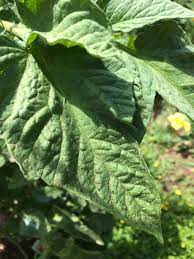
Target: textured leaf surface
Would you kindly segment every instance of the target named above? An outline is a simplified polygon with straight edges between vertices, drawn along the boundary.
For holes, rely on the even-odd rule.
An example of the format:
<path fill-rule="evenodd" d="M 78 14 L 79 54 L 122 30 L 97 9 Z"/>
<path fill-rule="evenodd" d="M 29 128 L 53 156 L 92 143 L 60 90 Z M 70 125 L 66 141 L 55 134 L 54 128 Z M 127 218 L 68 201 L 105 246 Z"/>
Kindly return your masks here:
<path fill-rule="evenodd" d="M 113 30 L 129 31 L 165 19 L 192 17 L 194 13 L 169 1 L 119 1 L 44 0 L 18 0 L 16 13 L 21 25 L 13 27 L 8 23 L 4 23 L 10 31 L 23 39 L 22 47 L 4 36 L 0 36 L 0 135 L 6 142 L 10 152 L 15 158 L 24 174 L 31 179 L 41 178 L 49 184 L 65 188 L 95 203 L 127 221 L 132 225 L 152 233 L 161 241 L 160 222 L 160 200 L 153 180 L 139 152 L 136 140 L 140 141 L 151 117 L 156 90 L 168 100 L 193 118 L 193 48 L 181 29 L 174 23 L 149 27 L 139 34 L 132 50 L 113 40 L 114 36 Z"/>
<path fill-rule="evenodd" d="M 136 142 L 130 137 L 130 133 L 113 120 L 107 120 L 103 109 L 96 103 L 95 108 L 92 98 L 96 98 L 90 90 L 84 97 L 82 85 L 86 87 L 90 84 L 92 89 L 92 83 L 98 83 L 96 76 L 92 78 L 94 68 L 95 76 L 99 69 L 104 77 L 109 77 L 108 72 L 92 57 L 76 48 L 70 50 L 58 46 L 50 48 L 46 47 L 41 49 L 42 57 L 38 54 L 37 58 L 38 66 L 31 54 L 27 54 L 20 48 L 4 38 L 1 38 L 0 57 L 0 67 L 3 72 L 0 78 L 0 85 L 4 87 L 6 79 L 6 87 L 1 93 L 1 109 L 0 113 L 1 119 L 1 135 L 5 140 L 10 151 L 27 177 L 31 179 L 41 178 L 49 184 L 64 187 L 107 209 L 111 212 L 123 218 L 132 225 L 150 232 L 160 238 L 160 226 L 159 222 L 160 214 L 160 200 L 153 180 L 139 152 Z M 90 69 L 86 73 L 79 68 L 84 64 L 90 64 Z M 116 79 L 110 77 L 111 86 Z M 39 50 L 34 49 L 35 58 Z M 74 62 L 82 59 L 81 64 Z M 86 81 L 89 76 L 91 81 Z M 77 69 L 77 76 L 75 70 L 75 65 Z M 84 74 L 84 80 L 80 77 Z"/>
<path fill-rule="evenodd" d="M 161 2 L 160 0 L 150 1 L 125 1 L 119 2 L 116 0 L 96 2 L 102 6 L 107 5 L 106 10 L 106 16 L 94 3 L 87 1 L 83 2 L 79 0 L 71 1 L 67 0 L 53 1 L 22 1 L 18 3 L 18 10 L 25 25 L 33 31 L 27 37 L 28 43 L 33 41 L 38 36 L 43 37 L 45 41 L 51 45 L 61 43 L 68 47 L 76 45 L 84 46 L 90 53 L 105 59 L 109 56 L 109 60 L 103 60 L 108 69 L 120 76 L 134 86 L 135 99 L 137 104 L 136 108 L 134 124 L 135 128 L 134 135 L 139 141 L 144 134 L 151 117 L 157 84 L 157 76 L 150 72 L 146 73 L 145 70 L 149 69 L 141 60 L 128 55 L 121 59 L 121 53 L 116 49 L 111 40 L 112 37 L 108 27 L 107 16 L 113 25 L 113 28 L 119 24 L 125 24 L 127 30 L 138 28 L 163 19 L 184 18 L 193 16 L 193 12 L 167 0 Z M 134 106 L 131 113 L 131 115 L 134 111 Z M 128 117 L 128 122 L 132 121 Z"/>
<path fill-rule="evenodd" d="M 133 126 L 134 126 L 133 131 L 133 135 L 140 143 L 145 133 L 145 131 L 151 119 L 154 104 L 155 96 L 156 92 L 157 78 L 152 72 L 147 64 L 145 64 L 144 60 L 125 52 L 123 52 L 122 56 L 128 69 L 128 72 L 131 76 L 133 83 L 134 92 L 134 96 L 136 104 L 136 110 L 134 115 Z"/>
<path fill-rule="evenodd" d="M 124 32 L 126 27 L 127 31 L 147 25 L 163 19 L 181 18 L 192 17 L 194 13 L 168 0 L 162 1 L 157 0 L 153 1 L 128 1 L 130 0 L 122 1 L 113 0 L 109 1 L 94 1 L 102 7 L 106 6 L 106 16 L 94 3 L 87 1 L 83 2 L 79 0 L 71 1 L 67 0 L 53 1 L 25 1 L 18 4 L 18 9 L 25 25 L 33 31 L 28 36 L 28 42 L 32 42 L 38 36 L 43 37 L 45 41 L 51 45 L 61 43 L 68 47 L 76 45 L 84 46 L 90 53 L 102 58 L 105 65 L 110 70 L 115 73 L 134 86 L 134 92 L 136 104 L 135 118 L 133 122 L 135 127 L 133 135 L 139 140 L 144 136 L 145 130 L 151 118 L 155 95 L 155 91 L 158 81 L 158 76 L 153 75 L 152 71 L 146 71 L 150 69 L 142 60 L 129 55 L 121 54 L 111 41 L 112 36 L 108 26 L 111 21 L 114 30 L 115 26 L 120 26 Z M 128 122 L 132 121 L 128 118 Z M 134 113 L 134 106 L 132 110 Z"/>
<path fill-rule="evenodd" d="M 158 21 L 169 19 L 182 18 L 194 18 L 194 12 L 185 8 L 180 5 L 169 0 L 121 0 L 123 1 L 117 0 L 110 0 L 105 8 L 107 16 L 111 24 L 114 31 L 121 31 L 128 32 L 132 30 L 140 28 Z"/>
<path fill-rule="evenodd" d="M 182 29 L 174 22 L 167 22 L 167 23 L 146 29 L 139 37 L 136 41 L 136 47 L 141 53 L 144 57 L 145 63 L 150 66 L 150 71 L 155 74 L 158 79 L 156 83 L 157 91 L 169 102 L 174 105 L 180 110 L 185 113 L 193 119 L 194 119 L 194 73 L 193 69 L 194 65 L 194 48 L 192 44 L 188 39 L 186 35 Z M 156 35 L 155 36 L 152 41 L 148 40 L 152 35 Z"/>
<path fill-rule="evenodd" d="M 32 42 L 37 36 L 43 37 L 45 41 L 51 45 L 55 45 L 57 43 L 61 43 L 68 47 L 76 45 L 84 46 L 87 50 L 93 54 L 99 55 L 99 54 L 103 55 L 108 54 L 112 46 L 110 42 L 112 36 L 108 29 L 108 25 L 105 14 L 91 1 L 84 1 L 76 0 L 72 1 L 66 0 L 60 0 L 50 1 L 52 0 L 39 1 L 33 0 L 35 1 L 25 1 L 21 3 L 18 3 L 18 11 L 22 20 L 22 21 L 31 32 L 27 36 L 28 42 Z"/>

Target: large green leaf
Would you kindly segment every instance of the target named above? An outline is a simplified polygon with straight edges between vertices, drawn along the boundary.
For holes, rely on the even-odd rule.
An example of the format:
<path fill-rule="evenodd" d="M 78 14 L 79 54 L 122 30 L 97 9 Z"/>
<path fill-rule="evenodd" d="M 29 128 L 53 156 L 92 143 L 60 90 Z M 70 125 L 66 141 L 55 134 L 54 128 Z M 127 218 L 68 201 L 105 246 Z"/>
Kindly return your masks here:
<path fill-rule="evenodd" d="M 12 40 L 4 36 L 0 36 L 0 135 L 5 141 L 11 154 L 16 160 L 24 174 L 30 179 L 42 179 L 49 184 L 67 189 L 95 203 L 127 221 L 132 225 L 152 233 L 161 240 L 160 227 L 160 199 L 153 180 L 139 152 L 136 140 L 140 141 L 151 118 L 156 89 L 171 102 L 188 114 L 193 118 L 192 86 L 193 74 L 192 70 L 193 48 L 182 31 L 175 24 L 167 23 L 166 30 L 160 25 L 148 28 L 138 36 L 133 49 L 129 49 L 118 43 L 114 42 L 111 24 L 114 30 L 128 31 L 137 28 L 165 19 L 193 17 L 193 13 L 169 1 L 144 1 L 138 1 L 132 6 L 132 1 L 103 1 L 100 6 L 104 8 L 108 2 L 106 13 L 96 5 L 100 1 L 62 0 L 48 0 L 38 1 L 18 0 L 16 14 L 20 21 L 19 27 L 3 21 L 3 26 L 10 32 L 21 38 Z M 135 19 L 129 19 L 128 13 L 134 14 L 134 5 L 137 11 Z M 22 48 L 16 41 L 22 43 Z M 122 9 L 124 2 L 126 9 Z M 114 15 L 110 15 L 112 9 Z"/>
<path fill-rule="evenodd" d="M 180 5 L 169 0 L 121 0 L 123 1 L 117 0 L 111 0 L 105 2 L 109 2 L 108 3 L 105 8 L 106 14 L 111 24 L 114 31 L 122 31 L 126 32 L 146 26 L 162 20 L 180 18 L 190 18 L 194 17 L 194 12 L 185 8 Z"/>
<path fill-rule="evenodd" d="M 164 24 L 159 24 L 156 26 L 145 29 L 138 37 L 135 44 L 139 54 L 143 57 L 145 65 L 149 67 L 149 71 L 156 76 L 157 80 L 156 84 L 157 90 L 166 100 L 175 106 L 181 111 L 185 113 L 193 119 L 194 119 L 194 70 L 193 72 L 194 64 L 194 48 L 191 42 L 190 42 L 182 28 L 174 22 L 167 22 Z M 152 34 L 156 36 L 151 41 L 149 40 Z"/>
<path fill-rule="evenodd" d="M 153 76 L 151 70 L 147 74 L 144 62 L 129 55 L 121 54 L 111 41 L 112 35 L 106 18 L 114 18 L 123 23 L 123 19 L 126 19 L 126 26 L 129 30 L 134 21 L 137 26 L 133 25 L 133 29 L 139 27 L 155 22 L 162 19 L 171 19 L 176 17 L 180 18 L 193 16 L 193 12 L 169 1 L 139 1 L 135 4 L 131 1 L 123 1 L 120 3 L 114 0 L 110 1 L 95 1 L 102 7 L 107 5 L 106 11 L 106 15 L 93 3 L 89 1 L 83 1 L 77 0 L 71 1 L 67 0 L 51 1 L 47 0 L 41 1 L 17 1 L 18 11 L 23 22 L 26 26 L 26 37 L 28 45 L 32 42 L 39 36 L 50 45 L 54 45 L 57 43 L 61 43 L 68 47 L 76 45 L 84 46 L 88 52 L 101 58 L 110 71 L 115 73 L 134 86 L 134 92 L 136 104 L 135 118 L 133 122 L 135 129 L 132 126 L 133 135 L 140 141 L 150 120 L 152 112 L 155 94 L 155 90 L 157 85 L 156 76 Z M 146 12 L 142 11 L 145 6 L 148 8 Z M 114 16 L 109 17 L 112 9 Z M 138 19 L 134 20 L 134 17 L 136 17 L 138 12 Z M 128 19 L 131 13 L 132 15 L 131 19 Z M 152 19 L 146 15 L 151 15 Z M 123 15 L 126 11 L 126 15 L 122 16 Z M 134 106 L 131 113 L 134 111 Z M 134 12 L 135 7 L 136 13 Z"/>
<path fill-rule="evenodd" d="M 134 86 L 134 96 L 136 103 L 136 109 L 132 129 L 133 135 L 139 141 L 142 139 L 152 114 L 156 88 L 158 83 L 158 76 L 152 73 L 152 70 L 141 60 L 125 53 L 121 54 L 112 42 L 112 34 L 108 24 L 111 22 L 113 30 L 120 30 L 127 31 L 147 25 L 163 19 L 182 18 L 194 17 L 194 12 L 186 9 L 179 5 L 168 0 L 162 1 L 158 0 L 152 1 L 136 1 L 136 2 L 128 0 L 124 1 L 110 0 L 112 1 L 94 1 L 106 10 L 106 14 L 93 3 L 89 1 L 83 1 L 77 0 L 71 1 L 67 0 L 51 1 L 47 0 L 41 1 L 33 1 L 18 1 L 18 11 L 24 23 L 32 31 L 26 34 L 28 43 L 33 42 L 37 36 L 41 37 L 50 45 L 54 45 L 57 43 L 61 43 L 68 47 L 76 45 L 83 46 L 90 53 L 100 57 L 105 65 L 111 71 L 115 73 Z"/>
<path fill-rule="evenodd" d="M 112 36 L 108 29 L 108 25 L 105 14 L 93 3 L 89 1 L 85 1 L 75 0 L 71 1 L 67 0 L 47 0 L 41 1 L 32 0 L 28 1 L 18 1 L 18 11 L 22 20 L 23 24 L 25 24 L 28 30 L 26 35 L 28 42 L 32 42 L 37 36 L 42 37 L 48 44 L 53 45 L 60 43 L 68 47 L 76 45 L 84 46 L 87 50 L 93 54 L 100 55 L 108 55 L 113 47 L 110 41 Z"/>
<path fill-rule="evenodd" d="M 122 88 L 126 84 L 123 80 L 112 74 L 104 67 L 100 60 L 95 59 L 79 48 L 66 49 L 62 46 L 50 47 L 34 47 L 33 52 L 36 62 L 31 54 L 24 53 L 19 47 L 3 37 L 1 41 L 0 54 L 0 66 L 3 71 L 0 81 L 1 86 L 7 85 L 1 93 L 1 108 L 0 112 L 1 122 L 1 135 L 5 140 L 9 150 L 16 160 L 24 174 L 31 179 L 41 178 L 50 185 L 55 185 L 72 191 L 95 203 L 120 217 L 124 218 L 129 224 L 147 231 L 161 239 L 160 232 L 160 199 L 153 180 L 138 150 L 138 146 L 126 128 L 120 124 L 101 106 L 99 102 L 101 95 L 113 100 L 117 85 Z M 109 94 L 103 93 L 103 88 L 102 82 L 106 83 L 104 89 L 108 89 Z M 84 87 L 88 91 L 83 91 Z"/>
<path fill-rule="evenodd" d="M 97 55 L 108 55 L 110 52 L 115 51 L 111 43 L 112 31 L 122 31 L 126 32 L 149 25 L 153 23 L 161 20 L 179 18 L 190 18 L 194 17 L 194 12 L 168 0 L 149 0 L 145 1 L 141 0 L 135 1 L 131 0 L 117 1 L 119 0 L 102 1 L 101 5 L 106 5 L 105 13 L 94 3 L 92 1 L 68 0 L 45 0 L 39 1 L 35 0 L 25 1 L 17 1 L 18 12 L 23 22 L 31 31 L 27 37 L 30 42 L 38 35 L 44 38 L 51 45 L 56 44 L 56 42 L 64 44 L 67 46 L 77 45 L 82 45 L 90 52 Z"/>

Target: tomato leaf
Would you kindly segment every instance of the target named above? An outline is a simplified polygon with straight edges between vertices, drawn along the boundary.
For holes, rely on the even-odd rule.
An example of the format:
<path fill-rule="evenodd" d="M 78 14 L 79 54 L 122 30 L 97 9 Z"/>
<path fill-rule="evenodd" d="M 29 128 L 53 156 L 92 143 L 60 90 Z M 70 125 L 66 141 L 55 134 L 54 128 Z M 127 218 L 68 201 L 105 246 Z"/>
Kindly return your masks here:
<path fill-rule="evenodd" d="M 157 0 L 119 1 L 43 0 L 17 0 L 15 6 L 9 10 L 20 23 L 16 24 L 1 20 L 1 27 L 6 30 L 6 34 L 0 36 L 0 137 L 4 139 L 10 152 L 28 179 L 42 179 L 47 183 L 67 190 L 81 196 L 123 219 L 133 226 L 149 232 L 162 241 L 160 222 L 160 198 L 154 181 L 139 151 L 138 140 L 140 143 L 152 115 L 156 90 L 166 99 L 194 119 L 193 102 L 193 47 L 177 24 L 170 21 L 166 23 L 154 24 L 159 21 L 194 17 L 193 12 L 167 0 L 163 1 Z M 124 41 L 121 32 L 115 37 L 115 31 L 128 32 L 141 27 L 132 45 L 123 45 L 129 35 L 126 33 Z M 5 19 L 10 15 L 2 15 L 1 10 L 6 13 L 6 6 L 4 0 L 0 5 L 0 18 Z"/>
<path fill-rule="evenodd" d="M 31 179 L 41 178 L 49 184 L 64 188 L 74 192 L 95 203 L 127 221 L 129 224 L 147 231 L 157 236 L 161 241 L 160 222 L 160 199 L 154 181 L 147 168 L 139 152 L 137 144 L 128 131 L 114 120 L 107 119 L 104 109 L 95 99 L 100 98 L 93 89 L 93 84 L 101 81 L 101 75 L 109 82 L 111 87 L 116 80 L 121 80 L 111 76 L 108 71 L 102 68 L 100 62 L 88 55 L 85 51 L 78 49 L 65 49 L 60 46 L 52 47 L 41 47 L 41 58 L 39 50 L 35 49 L 33 53 L 37 59 L 37 63 L 31 54 L 24 53 L 17 45 L 13 47 L 11 42 L 6 43 L 3 37 L 4 46 L 0 48 L 0 55 L 4 54 L 4 60 L 9 60 L 9 65 L 0 78 L 0 86 L 4 85 L 6 77 L 6 93 L 1 94 L 1 135 L 5 140 L 10 152 L 15 158 L 25 176 Z M 102 85 L 95 84 L 94 88 L 101 90 Z M 5 67 L 5 61 L 0 61 L 0 67 Z M 99 78 L 95 77 L 100 71 Z M 16 54 L 18 57 L 16 62 Z"/>

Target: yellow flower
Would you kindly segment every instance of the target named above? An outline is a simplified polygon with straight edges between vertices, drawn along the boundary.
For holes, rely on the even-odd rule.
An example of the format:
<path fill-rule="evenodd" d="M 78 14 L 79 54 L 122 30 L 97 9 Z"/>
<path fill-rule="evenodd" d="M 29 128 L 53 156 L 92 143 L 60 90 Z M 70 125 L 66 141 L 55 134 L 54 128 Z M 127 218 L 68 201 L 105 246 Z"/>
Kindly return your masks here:
<path fill-rule="evenodd" d="M 167 117 L 169 118 L 167 118 L 172 128 L 176 130 L 177 131 L 181 131 L 182 133 L 189 134 L 191 133 L 191 125 L 189 121 L 189 120 L 186 115 L 185 115 L 181 113 L 177 112 L 169 116 Z"/>
<path fill-rule="evenodd" d="M 177 196 L 181 196 L 182 194 L 181 190 L 177 189 L 176 188 L 175 193 Z"/>

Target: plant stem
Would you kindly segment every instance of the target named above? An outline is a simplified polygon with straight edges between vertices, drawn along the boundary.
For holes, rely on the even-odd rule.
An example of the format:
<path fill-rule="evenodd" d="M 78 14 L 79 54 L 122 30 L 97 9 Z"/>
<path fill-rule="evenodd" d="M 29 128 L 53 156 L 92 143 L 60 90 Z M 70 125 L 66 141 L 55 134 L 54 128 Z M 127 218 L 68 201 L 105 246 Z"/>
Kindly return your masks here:
<path fill-rule="evenodd" d="M 30 30 L 24 27 L 21 27 L 14 23 L 8 22 L 9 21 L 0 20 L 0 27 L 4 29 L 8 32 L 9 32 L 14 35 L 22 39 L 24 39 L 24 37 L 26 34 L 26 33 L 30 32 Z"/>

